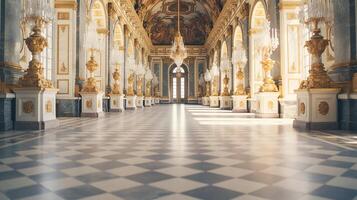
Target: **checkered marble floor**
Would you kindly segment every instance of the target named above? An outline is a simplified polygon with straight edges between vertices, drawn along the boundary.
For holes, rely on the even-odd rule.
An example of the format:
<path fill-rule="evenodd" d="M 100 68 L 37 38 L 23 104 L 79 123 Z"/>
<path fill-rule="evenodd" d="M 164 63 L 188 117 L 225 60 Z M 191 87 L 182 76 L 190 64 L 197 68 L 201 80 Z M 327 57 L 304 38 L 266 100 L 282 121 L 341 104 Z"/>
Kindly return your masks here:
<path fill-rule="evenodd" d="M 191 105 L 162 105 L 135 111 L 127 111 L 123 113 L 108 113 L 105 117 L 98 119 L 71 118 L 61 119 L 61 128 L 39 133 L 34 137 L 3 146 L 0 150 L 0 199 L 56 200 L 65 199 L 107 200 L 124 199 L 132 200 L 136 199 L 185 200 L 197 199 L 218 200 L 232 199 L 239 200 L 314 200 L 333 199 L 342 200 L 357 199 L 357 151 L 312 137 L 305 133 L 300 133 L 291 128 L 291 120 L 275 119 L 255 119 L 249 114 L 238 114 Z"/>

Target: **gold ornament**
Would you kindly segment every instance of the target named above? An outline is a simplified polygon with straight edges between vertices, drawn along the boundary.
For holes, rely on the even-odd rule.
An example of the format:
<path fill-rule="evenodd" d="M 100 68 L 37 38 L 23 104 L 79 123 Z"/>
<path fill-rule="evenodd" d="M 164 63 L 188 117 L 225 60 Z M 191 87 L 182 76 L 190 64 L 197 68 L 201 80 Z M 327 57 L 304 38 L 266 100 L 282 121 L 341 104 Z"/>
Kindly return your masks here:
<path fill-rule="evenodd" d="M 49 88 L 53 88 L 51 81 L 45 79 L 44 77 L 42 64 L 38 59 L 38 58 L 41 53 L 47 46 L 47 39 L 41 35 L 41 28 L 43 24 L 43 20 L 36 20 L 35 26 L 32 29 L 32 33 L 29 37 L 25 39 L 25 42 L 29 50 L 31 51 L 32 55 L 32 59 L 29 63 L 29 68 L 25 71 L 25 75 L 21 78 L 19 80 L 19 85 L 22 87 L 32 87 L 42 89 Z"/>
<path fill-rule="evenodd" d="M 260 92 L 277 92 L 279 91 L 274 81 L 271 76 L 271 69 L 272 69 L 275 62 L 270 58 L 268 56 L 264 56 L 264 59 L 261 61 L 262 67 L 265 73 L 264 74 L 264 82 L 260 89 Z"/>
<path fill-rule="evenodd" d="M 142 77 L 138 77 L 137 84 L 137 96 L 143 96 L 142 89 L 143 78 Z"/>
<path fill-rule="evenodd" d="M 241 67 L 238 67 L 238 70 L 236 74 L 236 77 L 238 81 L 238 83 L 236 87 L 235 95 L 245 95 L 246 93 L 245 89 L 244 88 L 243 82 L 244 76 L 244 72 L 243 72 Z"/>
<path fill-rule="evenodd" d="M 86 64 L 87 69 L 90 73 L 90 75 L 86 82 L 85 83 L 84 88 L 83 86 L 82 92 L 99 92 L 99 89 L 96 84 L 96 80 L 93 74 L 96 69 L 97 69 L 98 65 L 94 58 L 93 54 L 93 50 L 92 49 L 92 54 L 89 61 Z"/>
<path fill-rule="evenodd" d="M 269 101 L 268 103 L 268 107 L 271 111 L 272 110 L 274 105 L 273 101 Z"/>
<path fill-rule="evenodd" d="M 27 102 L 23 102 L 23 107 L 22 105 L 23 112 L 28 114 L 33 112 L 34 106 L 33 102 L 31 101 L 25 101 Z"/>
<path fill-rule="evenodd" d="M 329 104 L 327 102 L 323 101 L 321 103 L 320 101 L 319 108 L 318 110 L 321 115 L 327 115 L 329 112 Z"/>
<path fill-rule="evenodd" d="M 210 82 L 206 82 L 206 97 L 209 97 L 210 95 Z"/>
<path fill-rule="evenodd" d="M 52 101 L 50 100 L 48 100 L 45 106 L 46 108 L 46 112 L 48 113 L 52 113 L 52 107 L 53 109 Z"/>
<path fill-rule="evenodd" d="M 121 94 L 120 90 L 121 90 L 119 82 L 120 78 L 120 74 L 118 66 L 113 73 L 112 75 L 113 75 L 114 82 L 111 93 L 112 94 L 120 95 Z"/>
<path fill-rule="evenodd" d="M 92 108 L 93 102 L 92 104 L 92 100 L 86 100 L 86 108 L 89 108 L 87 109 Z"/>
<path fill-rule="evenodd" d="M 229 90 L 228 87 L 229 79 L 227 75 L 227 74 L 226 72 L 224 79 L 223 80 L 224 88 L 222 93 L 221 96 L 230 96 Z"/>
<path fill-rule="evenodd" d="M 146 86 L 145 96 L 147 97 L 151 97 L 151 81 L 147 81 Z"/>
<path fill-rule="evenodd" d="M 312 56 L 312 60 L 313 62 L 311 66 L 311 70 L 309 71 L 309 75 L 307 79 L 301 83 L 299 88 L 301 89 L 314 88 L 330 88 L 332 80 L 331 79 L 328 75 L 326 70 L 324 69 L 324 65 L 322 62 L 321 56 L 324 51 L 329 44 L 329 40 L 324 39 L 322 35 L 321 37 L 321 31 L 319 27 L 318 29 L 318 24 L 321 19 L 317 18 L 314 18 L 310 20 L 313 24 L 314 28 L 312 38 L 308 41 L 306 41 L 305 45 Z"/>
<path fill-rule="evenodd" d="M 134 93 L 133 85 L 134 81 L 134 75 L 132 74 L 130 74 L 128 78 L 128 87 L 127 96 L 132 96 L 136 95 Z"/>

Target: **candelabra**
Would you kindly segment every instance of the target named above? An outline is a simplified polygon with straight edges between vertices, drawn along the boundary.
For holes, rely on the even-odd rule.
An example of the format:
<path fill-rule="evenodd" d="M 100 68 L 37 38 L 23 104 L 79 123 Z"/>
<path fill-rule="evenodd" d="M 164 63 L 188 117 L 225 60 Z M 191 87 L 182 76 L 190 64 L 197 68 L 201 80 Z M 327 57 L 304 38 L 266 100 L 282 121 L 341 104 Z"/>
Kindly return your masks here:
<path fill-rule="evenodd" d="M 121 93 L 121 91 L 119 90 L 121 90 L 119 82 L 120 80 L 120 65 L 117 65 L 117 68 L 115 70 L 112 75 L 113 75 L 114 82 L 112 90 L 112 94 L 116 94 L 120 95 Z"/>
<path fill-rule="evenodd" d="M 151 97 L 151 82 L 153 78 L 153 77 L 152 73 L 150 69 L 147 69 L 145 74 L 146 86 L 145 96 L 147 97 Z"/>
<path fill-rule="evenodd" d="M 236 77 L 237 81 L 236 89 L 234 94 L 237 95 L 245 95 L 246 93 L 245 89 L 244 88 L 244 76 L 243 67 L 246 65 L 247 61 L 246 51 L 244 48 L 242 43 L 239 43 L 238 47 L 234 50 L 233 55 L 233 61 L 237 67 Z"/>
<path fill-rule="evenodd" d="M 128 81 L 127 96 L 133 96 L 135 95 L 134 90 L 134 83 L 135 73 L 137 68 L 135 64 L 134 58 L 131 56 L 129 56 L 128 61 L 128 70 L 129 72 Z"/>
<path fill-rule="evenodd" d="M 47 1 L 43 0 L 25 0 L 24 3 L 23 17 L 22 19 L 24 24 L 31 24 L 31 35 L 25 39 L 25 42 L 32 55 L 32 59 L 29 63 L 28 69 L 25 71 L 25 75 L 19 79 L 19 85 L 22 87 L 28 87 L 44 89 L 47 88 L 53 88 L 52 83 L 48 80 L 45 79 L 43 72 L 43 66 L 40 60 L 40 55 L 43 50 L 48 46 L 47 40 L 41 33 L 43 27 L 53 20 L 54 11 L 51 5 Z"/>
<path fill-rule="evenodd" d="M 306 41 L 305 45 L 312 56 L 312 62 L 311 67 L 308 78 L 300 84 L 300 89 L 309 88 L 330 88 L 332 80 L 328 75 L 326 70 L 324 69 L 324 65 L 321 57 L 326 48 L 329 44 L 329 40 L 325 39 L 321 34 L 321 30 L 319 27 L 319 23 L 324 22 L 328 24 L 333 22 L 333 4 L 332 0 L 309 0 L 306 5 L 302 6 L 300 12 L 300 20 L 304 23 L 309 26 L 310 31 L 313 33 L 310 40 Z"/>
<path fill-rule="evenodd" d="M 275 61 L 270 58 L 272 54 L 277 48 L 279 45 L 279 41 L 277 35 L 277 30 L 270 27 L 270 21 L 266 20 L 265 19 L 264 25 L 263 25 L 261 30 L 258 35 L 258 44 L 261 44 L 260 49 L 260 51 L 262 55 L 262 60 L 261 62 L 264 73 L 264 82 L 260 89 L 261 92 L 276 92 L 279 90 L 278 89 L 271 75 L 271 71 L 275 63 Z"/>
<path fill-rule="evenodd" d="M 212 80 L 211 79 L 212 83 L 212 92 L 211 96 L 218 96 L 218 78 L 219 72 L 218 68 L 216 64 L 214 64 L 210 72 L 211 72 Z"/>
<path fill-rule="evenodd" d="M 224 74 L 225 74 L 224 78 L 223 79 L 223 92 L 222 90 L 221 96 L 230 96 L 229 87 L 228 89 L 229 79 L 228 74 L 230 70 L 230 61 L 229 63 L 228 58 L 223 58 L 222 63 L 221 69 L 223 73 Z"/>
<path fill-rule="evenodd" d="M 86 67 L 89 72 L 89 75 L 82 90 L 82 92 L 98 92 L 100 91 L 96 84 L 96 79 L 94 76 L 94 72 L 97 70 L 98 66 L 94 56 L 94 52 L 98 51 L 99 47 L 98 48 L 99 38 L 97 33 L 97 29 L 95 21 L 90 21 L 88 27 L 86 38 L 86 46 L 89 50 L 91 54 L 90 53 L 90 58 L 86 64 Z"/>
<path fill-rule="evenodd" d="M 210 82 L 212 78 L 209 70 L 207 69 L 205 73 L 204 78 L 206 82 L 206 95 L 204 96 L 209 97 L 210 95 Z"/>
<path fill-rule="evenodd" d="M 141 64 L 139 64 L 137 68 L 136 74 L 137 76 L 137 96 L 141 97 L 142 96 L 143 96 L 142 88 L 143 82 L 143 77 L 145 74 L 145 69 L 143 65 Z"/>

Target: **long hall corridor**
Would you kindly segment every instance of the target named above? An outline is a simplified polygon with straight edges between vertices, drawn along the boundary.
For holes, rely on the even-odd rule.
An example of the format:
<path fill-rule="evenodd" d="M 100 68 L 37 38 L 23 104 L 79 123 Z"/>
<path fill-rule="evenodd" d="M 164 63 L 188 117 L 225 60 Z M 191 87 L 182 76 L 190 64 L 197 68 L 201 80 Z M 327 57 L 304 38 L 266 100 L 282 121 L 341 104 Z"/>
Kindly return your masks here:
<path fill-rule="evenodd" d="M 301 199 L 308 200 L 339 199 L 344 200 L 357 198 L 357 152 L 351 147 L 345 147 L 317 137 L 312 137 L 305 133 L 300 133 L 291 128 L 291 120 L 281 119 L 256 119 L 247 114 L 235 114 L 228 111 L 217 110 L 195 105 L 162 105 L 147 109 L 121 113 L 108 113 L 105 117 L 97 119 L 85 118 L 62 118 L 60 128 L 41 132 L 17 133 L 18 137 L 2 139 L 0 153 L 0 199 L 28 199 L 39 200 L 76 199 L 96 199 L 100 200 L 123 199 L 162 199 L 175 200 L 204 199 L 221 200 L 228 199 L 251 200 L 288 200 Z"/>

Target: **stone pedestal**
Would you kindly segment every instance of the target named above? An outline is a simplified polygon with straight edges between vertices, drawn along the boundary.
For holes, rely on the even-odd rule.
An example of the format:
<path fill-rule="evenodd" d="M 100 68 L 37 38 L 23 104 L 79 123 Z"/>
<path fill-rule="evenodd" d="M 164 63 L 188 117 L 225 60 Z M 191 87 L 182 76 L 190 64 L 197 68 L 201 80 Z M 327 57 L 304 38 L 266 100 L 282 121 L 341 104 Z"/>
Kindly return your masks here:
<path fill-rule="evenodd" d="M 11 93 L 3 93 L 5 94 L 0 94 L 0 131 L 4 131 L 13 129 L 15 110 L 15 94 Z"/>
<path fill-rule="evenodd" d="M 151 105 L 155 105 L 155 98 L 153 97 L 151 97 Z"/>
<path fill-rule="evenodd" d="M 124 95 L 115 94 L 111 94 L 110 97 L 110 112 L 120 112 L 124 111 Z"/>
<path fill-rule="evenodd" d="M 288 118 L 292 119 L 296 118 L 297 105 L 297 101 L 296 98 L 294 99 L 279 99 L 280 109 L 280 118 Z"/>
<path fill-rule="evenodd" d="M 136 99 L 136 107 L 139 108 L 143 108 L 144 106 L 144 97 L 142 96 L 137 96 Z"/>
<path fill-rule="evenodd" d="M 337 116 L 337 95 L 340 91 L 340 89 L 334 88 L 322 88 L 320 89 L 306 89 L 296 90 L 298 100 L 297 101 L 297 116 L 293 123 L 294 128 L 309 129 L 315 130 L 332 129 L 338 129 Z"/>
<path fill-rule="evenodd" d="M 151 107 L 152 105 L 152 98 L 150 97 L 145 97 L 144 102 L 145 107 Z"/>
<path fill-rule="evenodd" d="M 59 123 L 56 117 L 56 94 L 58 91 L 58 89 L 48 88 L 44 89 L 32 88 L 18 88 L 14 90 L 16 97 L 16 113 L 15 130 L 41 130 L 58 127 Z"/>
<path fill-rule="evenodd" d="M 233 102 L 233 110 L 232 110 L 233 112 L 246 113 L 247 111 L 247 97 L 249 96 L 245 95 L 238 95 L 236 96 L 232 96 Z"/>
<path fill-rule="evenodd" d="M 231 108 L 231 97 L 229 96 L 221 96 L 219 97 L 220 101 L 220 109 L 225 110 L 230 110 Z"/>
<path fill-rule="evenodd" d="M 209 99 L 209 106 L 212 108 L 219 108 L 219 96 L 210 96 Z"/>
<path fill-rule="evenodd" d="M 82 110 L 81 117 L 91 117 L 95 118 L 103 116 L 103 97 L 104 93 L 102 92 L 80 92 L 81 98 L 82 96 L 82 101 L 81 106 Z"/>
<path fill-rule="evenodd" d="M 156 97 L 155 100 L 155 104 L 160 104 L 160 98 Z"/>
<path fill-rule="evenodd" d="M 278 102 L 279 92 L 261 92 L 257 94 L 257 104 L 256 117 L 261 118 L 279 118 L 279 106 Z"/>
<path fill-rule="evenodd" d="M 197 104 L 202 105 L 202 98 L 204 97 L 199 97 L 197 100 Z"/>
<path fill-rule="evenodd" d="M 126 97 L 127 101 L 126 104 L 126 109 L 131 110 L 135 110 L 137 108 L 136 105 L 136 100 L 137 96 L 133 95 L 135 96 L 128 96 Z"/>
<path fill-rule="evenodd" d="M 206 106 L 210 106 L 210 97 L 203 97 L 202 100 L 202 105 Z"/>

